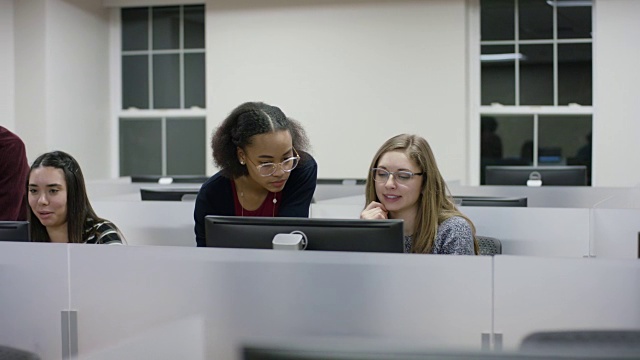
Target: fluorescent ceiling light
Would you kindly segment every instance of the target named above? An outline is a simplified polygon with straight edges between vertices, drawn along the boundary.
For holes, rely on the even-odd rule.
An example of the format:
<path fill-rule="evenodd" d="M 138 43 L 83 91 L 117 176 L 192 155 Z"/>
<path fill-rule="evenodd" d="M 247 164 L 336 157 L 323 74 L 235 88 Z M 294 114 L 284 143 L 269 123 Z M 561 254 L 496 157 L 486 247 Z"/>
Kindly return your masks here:
<path fill-rule="evenodd" d="M 523 54 L 519 53 L 504 53 L 502 54 L 484 54 L 480 55 L 480 58 L 481 62 L 500 62 L 519 60 L 526 60 L 526 58 Z"/>
<path fill-rule="evenodd" d="M 547 0 L 546 3 L 551 6 L 562 7 L 585 7 L 592 6 L 592 2 L 591 0 L 581 1 L 575 1 L 567 0 L 563 1 L 557 0 Z"/>

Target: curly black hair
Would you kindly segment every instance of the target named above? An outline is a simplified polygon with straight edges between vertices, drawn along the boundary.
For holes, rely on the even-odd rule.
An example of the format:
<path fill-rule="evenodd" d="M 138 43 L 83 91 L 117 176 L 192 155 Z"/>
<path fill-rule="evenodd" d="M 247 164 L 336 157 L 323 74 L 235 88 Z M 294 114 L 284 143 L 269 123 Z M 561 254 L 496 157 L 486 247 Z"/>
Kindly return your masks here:
<path fill-rule="evenodd" d="M 293 146 L 296 150 L 306 152 L 309 145 L 309 140 L 301 124 L 295 120 L 288 118 L 280 108 L 261 102 L 247 102 L 236 107 L 213 133 L 211 143 L 214 162 L 222 171 L 223 175 L 229 178 L 236 178 L 248 174 L 247 168 L 239 163 L 237 156 L 237 148 L 244 148 L 252 143 L 252 137 L 256 135 L 283 130 L 287 130 L 291 134 Z"/>

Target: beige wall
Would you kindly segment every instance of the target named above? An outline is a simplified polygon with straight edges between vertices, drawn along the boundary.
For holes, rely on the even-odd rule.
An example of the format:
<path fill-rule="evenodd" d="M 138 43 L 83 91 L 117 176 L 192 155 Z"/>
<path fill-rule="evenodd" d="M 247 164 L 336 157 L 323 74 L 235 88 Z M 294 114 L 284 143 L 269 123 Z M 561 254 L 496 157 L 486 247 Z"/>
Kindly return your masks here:
<path fill-rule="evenodd" d="M 466 129 L 465 81 L 466 57 L 465 0 L 415 1 L 330 1 L 216 0 L 207 2 L 207 92 L 208 124 L 211 130 L 236 106 L 245 101 L 260 100 L 281 106 L 286 113 L 302 122 L 309 133 L 319 168 L 319 177 L 366 177 L 372 156 L 384 140 L 399 133 L 406 132 L 423 135 L 433 147 L 445 177 L 459 179 L 465 177 Z"/>
<path fill-rule="evenodd" d="M 595 43 L 594 62 L 594 119 L 593 146 L 595 150 L 593 162 L 594 171 L 593 182 L 595 186 L 631 186 L 640 185 L 640 65 L 640 0 L 602 0 L 597 2 L 594 20 L 594 39 Z"/>
<path fill-rule="evenodd" d="M 109 148 L 109 72 L 108 11 L 99 0 L 31 0 L 15 2 L 15 93 L 16 127 L 26 144 L 28 157 L 32 160 L 40 154 L 51 150 L 64 150 L 73 155 L 81 164 L 86 177 L 90 179 L 106 178 L 110 176 L 109 159 L 118 150 Z"/>
<path fill-rule="evenodd" d="M 480 128 L 468 122 L 469 114 L 466 93 L 468 85 L 466 0 L 207 0 L 207 99 L 209 132 L 239 103 L 249 100 L 262 100 L 276 104 L 305 125 L 311 138 L 321 177 L 364 177 L 374 150 L 388 137 L 401 132 L 420 133 L 431 142 L 445 177 L 468 182 L 478 155 L 476 136 Z M 2 1 L 1 11 L 0 60 L 0 117 L 0 124 L 8 125 L 26 139 L 30 159 L 40 153 L 57 148 L 66 149 L 78 157 L 89 178 L 109 178 L 118 151 L 117 141 L 108 137 L 116 126 L 109 121 L 109 65 L 108 10 L 101 5 L 149 5 L 151 0 L 90 0 Z M 637 67 L 640 2 L 633 0 L 596 1 L 594 12 L 594 184 L 598 186 L 628 186 L 640 183 L 640 120 L 639 72 Z"/>

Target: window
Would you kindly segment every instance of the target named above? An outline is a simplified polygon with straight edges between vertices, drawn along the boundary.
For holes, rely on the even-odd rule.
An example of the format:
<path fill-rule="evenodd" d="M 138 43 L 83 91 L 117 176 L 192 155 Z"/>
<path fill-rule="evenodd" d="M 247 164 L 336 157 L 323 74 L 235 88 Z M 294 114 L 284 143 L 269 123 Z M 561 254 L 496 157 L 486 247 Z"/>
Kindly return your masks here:
<path fill-rule="evenodd" d="M 171 6 L 124 8 L 120 10 L 121 34 L 121 109 L 119 117 L 120 176 L 135 175 L 204 175 L 206 166 L 205 69 L 205 5 Z"/>
<path fill-rule="evenodd" d="M 561 0 L 480 0 L 480 107 L 478 117 L 481 121 L 480 150 L 480 184 L 484 184 L 484 166 L 498 164 L 521 165 L 567 165 L 576 164 L 591 165 L 592 98 L 592 65 L 591 6 L 589 1 Z"/>

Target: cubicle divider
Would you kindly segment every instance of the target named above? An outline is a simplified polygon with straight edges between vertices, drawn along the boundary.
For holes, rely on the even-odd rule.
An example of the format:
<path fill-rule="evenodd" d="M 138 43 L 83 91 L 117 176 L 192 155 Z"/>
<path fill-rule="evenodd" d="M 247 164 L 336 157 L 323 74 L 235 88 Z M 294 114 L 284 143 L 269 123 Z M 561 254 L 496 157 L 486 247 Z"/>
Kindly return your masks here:
<path fill-rule="evenodd" d="M 530 256 L 566 257 L 590 257 L 590 209 L 570 208 L 530 208 L 474 207 L 460 207 L 461 211 L 473 221 L 478 235 L 498 238 L 502 243 L 502 254 Z"/>
<path fill-rule="evenodd" d="M 108 249 L 74 246 L 70 252 L 71 307 L 79 309 L 79 354 L 105 353 L 126 355 L 139 348 L 130 339 L 138 339 L 150 347 L 172 345 L 176 353 L 190 353 L 189 359 L 206 358 L 234 359 L 241 345 L 250 339 L 263 338 L 329 337 L 414 340 L 426 345 L 480 349 L 482 333 L 491 334 L 491 258 L 452 258 L 409 256 L 398 254 L 383 254 L 267 251 L 262 250 L 112 247 Z M 110 268 L 97 278 L 90 270 L 95 268 Z M 112 301 L 114 294 L 125 294 L 127 299 Z M 174 324 L 182 324 L 175 332 L 168 331 Z M 467 296 L 470 290 L 474 293 L 473 301 Z M 424 276 L 438 272 L 438 277 Z"/>
<path fill-rule="evenodd" d="M 139 201 L 129 202 L 106 200 L 98 200 L 91 204 L 98 215 L 113 222 L 121 230 L 129 245 L 195 246 L 194 219 L 193 220 L 194 202 L 168 201 Z"/>
<path fill-rule="evenodd" d="M 330 337 L 416 342 L 429 347 L 481 350 L 483 340 L 491 334 L 492 268 L 490 257 L 447 257 L 387 254 L 320 252 L 288 252 L 284 251 L 161 247 L 62 245 L 18 244 L 11 247 L 1 243 L 3 278 L 11 277 L 14 283 L 4 281 L 2 305 L 3 335 L 0 341 L 44 354 L 47 359 L 60 358 L 60 310 L 72 309 L 77 315 L 77 328 L 70 331 L 77 336 L 78 354 L 81 359 L 145 358 L 235 359 L 242 344 L 253 339 L 295 339 L 299 337 Z M 43 260 L 45 267 L 29 262 L 12 268 L 10 257 L 20 253 L 29 258 L 37 254 L 51 253 L 51 248 L 60 253 L 58 261 Z M 22 270 L 28 267 L 33 274 L 53 267 L 56 271 L 40 274 L 40 282 L 30 281 L 31 276 Z M 51 289 L 60 294 L 60 301 L 44 300 L 42 291 Z M 33 300 L 27 303 L 22 296 L 11 295 L 21 289 Z M 52 273 L 61 279 L 61 283 L 47 281 Z M 50 318 L 51 326 L 43 326 L 42 316 Z M 30 311 L 33 321 L 20 324 Z M 13 334 L 12 325 L 20 326 L 24 331 Z"/>
<path fill-rule="evenodd" d="M 63 338 L 62 317 L 69 308 L 69 290 L 68 247 L 64 245 L 0 242 L 0 345 L 10 346 L 35 352 L 43 359 L 60 359 L 63 353 L 69 354 L 69 341 L 63 346 Z"/>
<path fill-rule="evenodd" d="M 481 196 L 514 197 L 526 197 L 528 201 L 528 207 L 559 208 L 592 208 L 597 204 L 610 198 L 616 196 L 623 196 L 629 192 L 631 188 L 615 187 L 564 186 L 545 186 L 539 187 L 517 186 L 464 186 L 457 184 L 449 184 L 451 193 L 456 196 Z"/>
<path fill-rule="evenodd" d="M 592 245 L 592 250 L 595 256 L 611 258 L 631 258 L 640 259 L 640 187 L 635 187 L 622 194 L 611 197 L 601 202 L 594 207 L 592 215 L 592 230 L 596 240 Z"/>
<path fill-rule="evenodd" d="M 514 350 L 527 333 L 542 330 L 587 328 L 610 329 L 640 329 L 640 263 L 636 261 L 571 258 L 543 258 L 512 256 L 483 257 L 323 252 L 310 252 L 146 246 L 96 246 L 77 244 L 0 243 L 0 283 L 2 290 L 0 312 L 0 343 L 36 352 L 44 358 L 119 359 L 153 358 L 158 359 L 239 359 L 239 347 L 256 339 L 294 342 L 298 339 L 335 339 L 420 345 L 424 349 L 482 350 Z M 70 311 L 76 320 L 64 324 L 60 316 Z"/>
<path fill-rule="evenodd" d="M 535 188 L 512 186 L 495 186 L 467 187 L 454 184 L 451 189 L 458 196 L 526 197 L 529 203 L 527 208 L 465 206 L 464 201 L 459 208 L 474 221 L 479 235 L 495 237 L 503 242 L 503 254 L 533 256 L 565 256 L 574 257 L 593 256 L 611 258 L 637 258 L 639 249 L 637 238 L 640 226 L 640 188 L 547 187 Z M 98 215 L 111 220 L 120 227 L 131 245 L 162 245 L 195 246 L 193 227 L 193 201 L 140 201 L 140 185 L 119 180 L 114 183 L 94 182 L 90 188 L 96 196 L 93 205 Z M 364 204 L 364 194 L 335 197 L 362 191 L 362 181 L 318 185 L 318 199 L 311 207 L 309 216 L 317 218 L 358 218 Z M 155 189 L 168 189 L 161 185 L 155 184 Z"/>
<path fill-rule="evenodd" d="M 526 335 L 538 331 L 581 330 L 591 329 L 598 330 L 640 330 L 640 262 L 636 260 L 541 258 L 531 257 L 497 256 L 494 260 L 494 329 L 497 339 L 502 339 L 504 350 L 516 350 Z"/>

